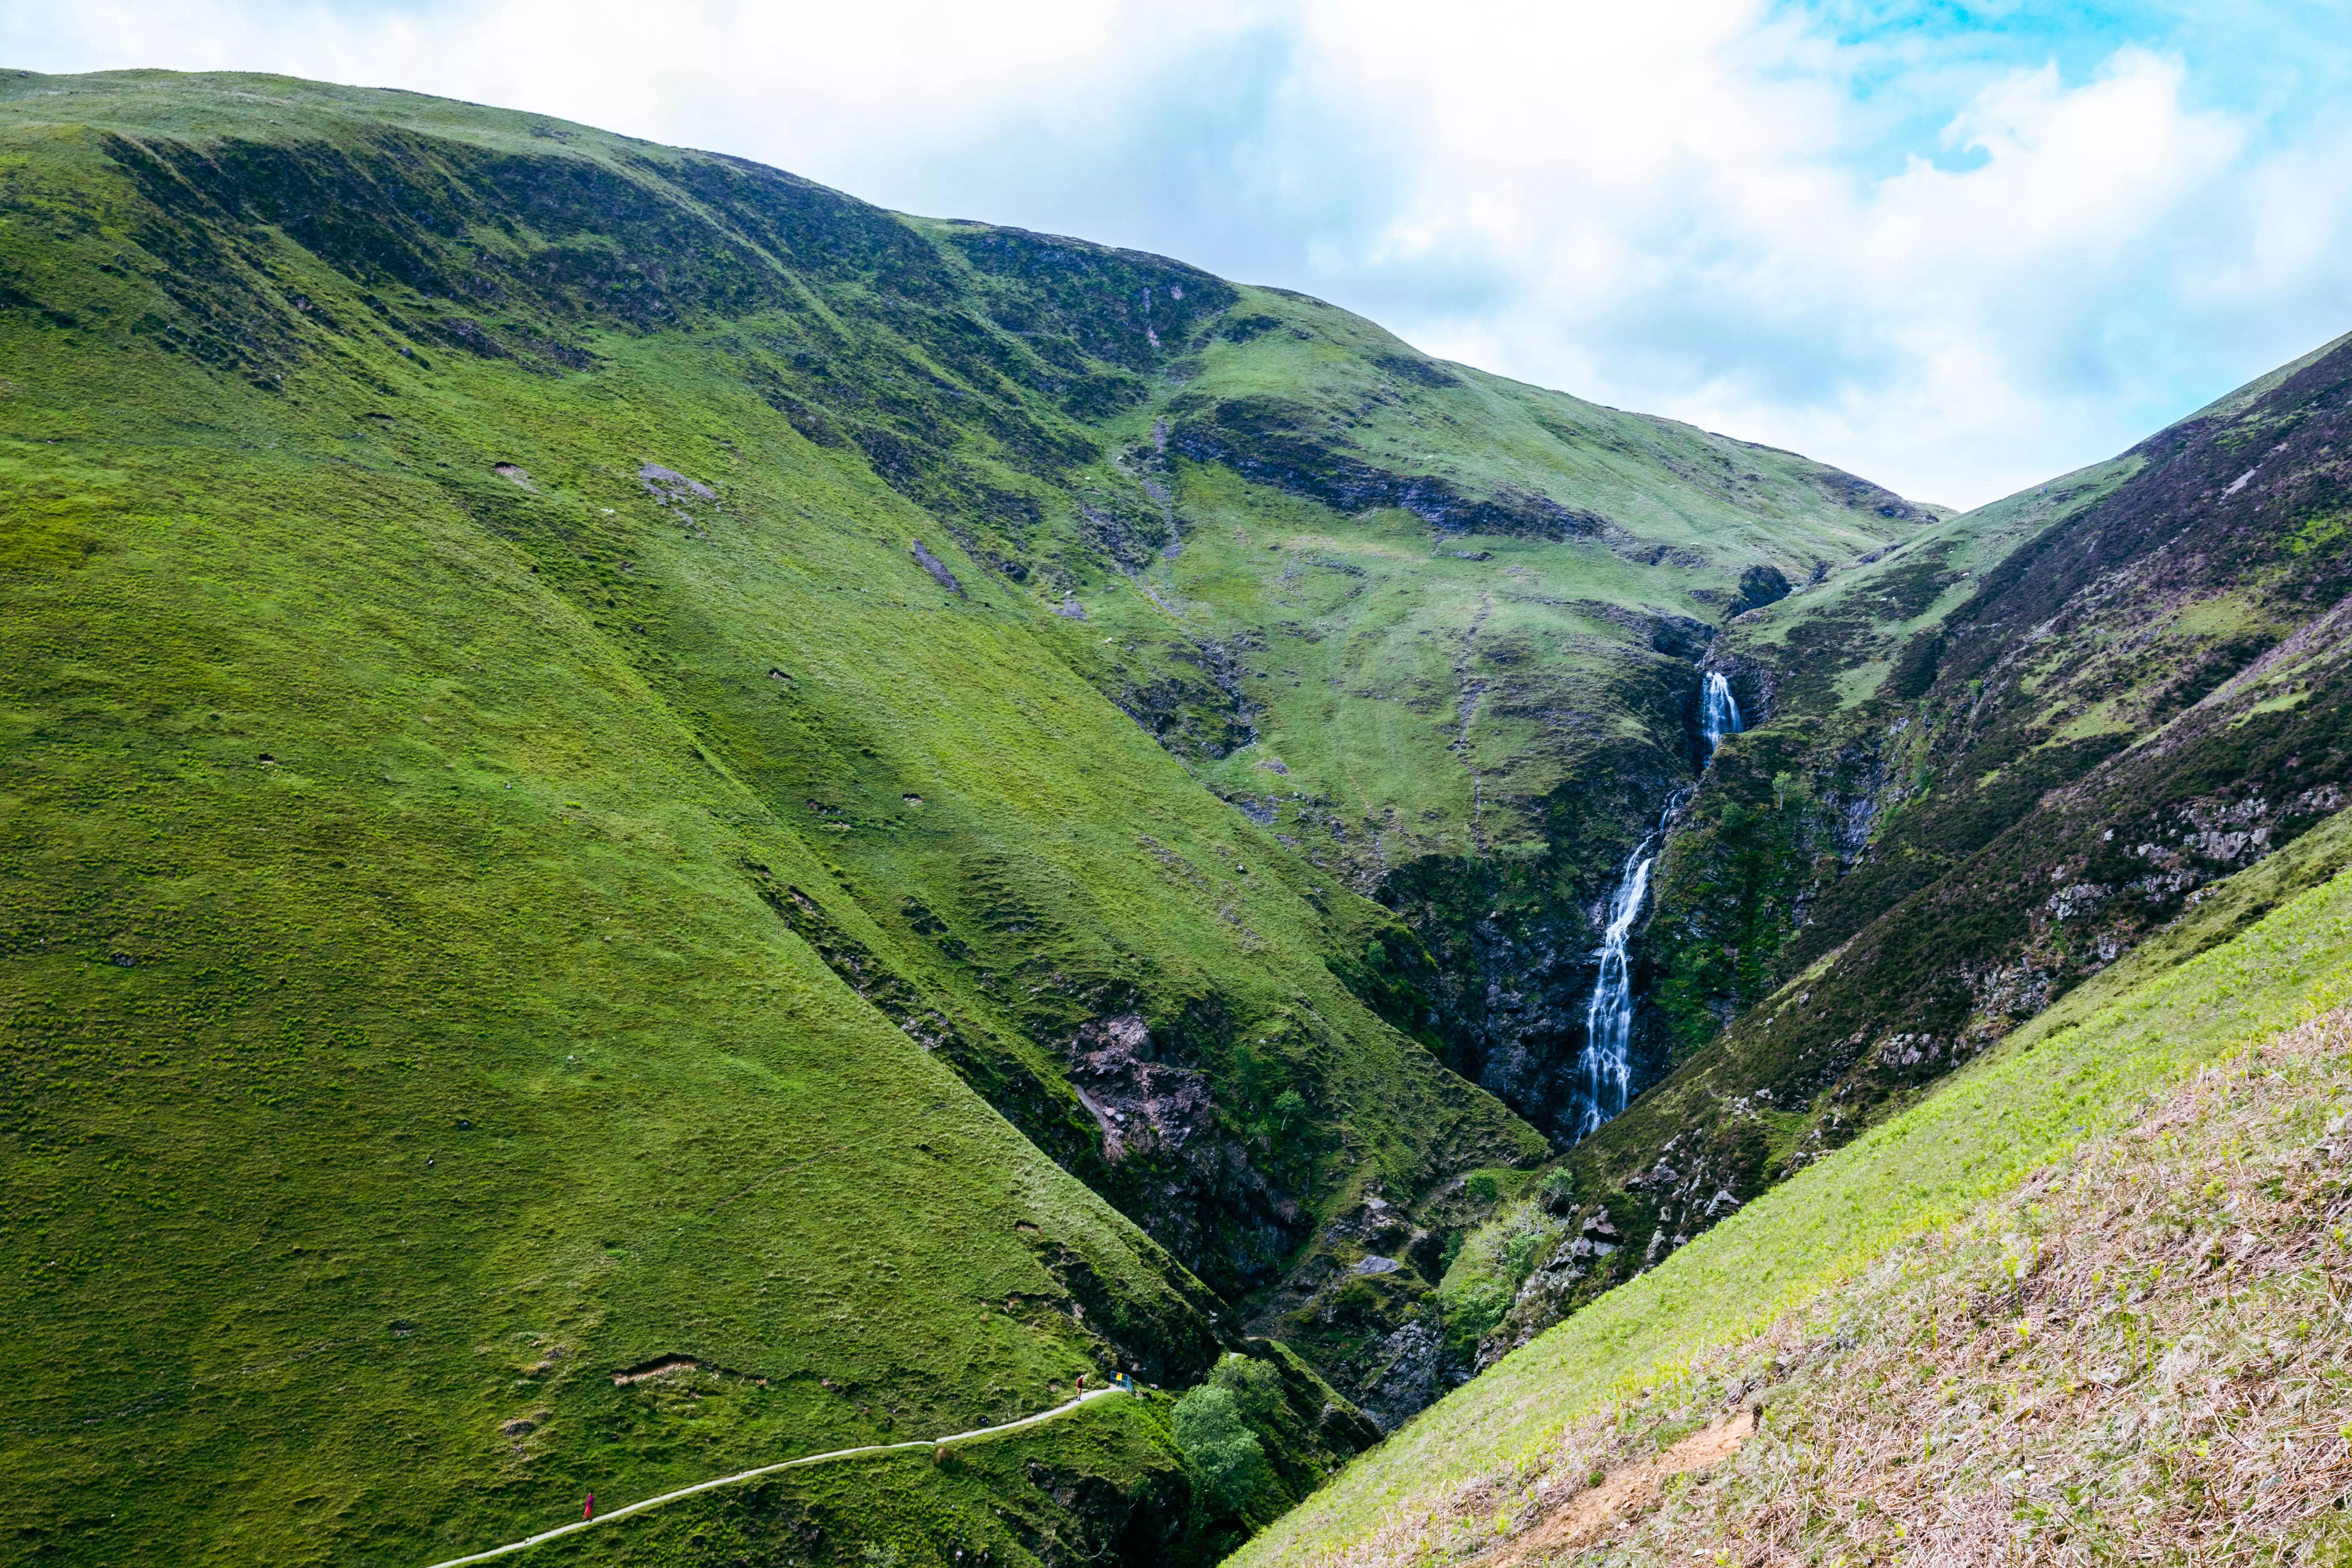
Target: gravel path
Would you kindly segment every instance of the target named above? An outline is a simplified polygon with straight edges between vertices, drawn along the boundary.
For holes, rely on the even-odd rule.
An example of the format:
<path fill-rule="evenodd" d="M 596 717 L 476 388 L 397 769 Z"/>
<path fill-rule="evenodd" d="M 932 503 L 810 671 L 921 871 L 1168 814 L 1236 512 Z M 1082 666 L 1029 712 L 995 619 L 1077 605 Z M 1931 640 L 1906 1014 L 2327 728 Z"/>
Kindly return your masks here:
<path fill-rule="evenodd" d="M 585 1530 L 599 1527 L 695 1494 L 790 1469 L 877 1454 L 936 1447 L 993 1436 L 1045 1424 L 1077 1409 L 1089 1401 L 1123 1392 L 1114 1387 L 1089 1391 L 1056 1407 L 1008 1423 L 932 1438 L 849 1448 L 791 1459 L 700 1482 L 499 1546 L 432 1565 L 436 1568 L 453 1568 L 489 1561 Z"/>

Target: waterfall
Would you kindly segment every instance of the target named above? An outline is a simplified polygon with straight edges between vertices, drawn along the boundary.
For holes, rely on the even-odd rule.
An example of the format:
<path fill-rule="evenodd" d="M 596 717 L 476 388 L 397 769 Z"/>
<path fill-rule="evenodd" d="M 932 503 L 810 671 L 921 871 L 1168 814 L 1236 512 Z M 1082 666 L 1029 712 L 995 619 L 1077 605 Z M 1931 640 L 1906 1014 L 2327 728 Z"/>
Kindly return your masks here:
<path fill-rule="evenodd" d="M 1625 861 L 1617 889 L 1612 896 L 1601 950 L 1599 977 L 1588 1008 L 1586 1040 L 1579 1067 L 1584 1103 L 1578 1128 L 1579 1139 L 1587 1136 L 1623 1110 L 1630 1094 L 1632 1031 L 1633 1005 L 1627 943 L 1644 899 L 1654 856 L 1651 851 L 1655 834 L 1643 838 Z"/>
<path fill-rule="evenodd" d="M 1702 693 L 1702 728 L 1707 757 L 1710 761 L 1725 736 L 1742 732 L 1744 727 L 1742 716 L 1725 677 L 1720 672 L 1707 671 L 1704 677 Z"/>
<path fill-rule="evenodd" d="M 1684 786 L 1668 798 L 1653 830 L 1640 841 L 1623 863 L 1609 904 L 1596 984 L 1588 1006 L 1585 1044 L 1579 1063 L 1579 1086 L 1582 1100 L 1577 1136 L 1584 1137 L 1623 1110 L 1631 1093 L 1631 1052 L 1634 1004 L 1627 945 L 1642 911 L 1657 846 L 1694 786 Z M 1742 732 L 1744 721 L 1725 675 L 1708 670 L 1702 679 L 1702 729 L 1709 761 L 1726 735 Z"/>
<path fill-rule="evenodd" d="M 1628 943 L 1641 913 L 1656 856 L 1654 850 L 1694 786 L 1685 786 L 1668 797 L 1655 827 L 1639 842 L 1622 864 L 1617 885 L 1611 897 L 1600 955 L 1599 975 L 1588 1006 L 1585 1044 L 1578 1066 L 1581 1107 L 1576 1136 L 1586 1137 L 1625 1109 L 1631 1092 L 1631 1050 L 1634 1007 Z M 1708 670 L 1702 682 L 1702 731 L 1710 762 L 1725 736 L 1742 732 L 1744 721 L 1725 675 Z"/>

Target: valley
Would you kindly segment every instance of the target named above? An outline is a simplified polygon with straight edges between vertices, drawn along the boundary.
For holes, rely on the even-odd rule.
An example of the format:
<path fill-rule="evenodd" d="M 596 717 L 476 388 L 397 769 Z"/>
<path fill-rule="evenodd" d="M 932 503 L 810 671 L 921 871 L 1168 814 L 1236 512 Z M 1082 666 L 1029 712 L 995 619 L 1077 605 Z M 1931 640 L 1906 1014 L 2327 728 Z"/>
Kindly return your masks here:
<path fill-rule="evenodd" d="M 874 1447 L 871 1460 L 774 1471 L 504 1560 L 952 1564 L 1465 1560 L 1561 1501 L 1562 1455 L 1664 1447 L 1743 1357 L 1819 1367 L 1824 1305 L 2177 1092 L 2343 1003 L 2347 418 L 2352 346 L 2333 342 L 2106 462 L 1961 516 L 1801 457 L 1443 363 L 1324 301 L 1084 240 L 891 213 L 772 168 L 478 105 L 267 76 L 0 73 L 0 592 L 6 595 L 0 1182 L 7 1194 L 11 1560 L 434 1563 L 793 1457 Z M 2288 1204 L 2279 1234 L 2343 1213 L 2330 1152 Z M 1062 1407 L 1113 1373 L 1139 1386 L 981 1444 L 928 1444 Z M 1738 1530 L 1661 1512 L 1655 1553 Z M 2294 1060 L 2319 1084 L 2338 1067 L 2324 1029 Z M 2305 1287 L 2344 1259 L 2281 1240 Z"/>

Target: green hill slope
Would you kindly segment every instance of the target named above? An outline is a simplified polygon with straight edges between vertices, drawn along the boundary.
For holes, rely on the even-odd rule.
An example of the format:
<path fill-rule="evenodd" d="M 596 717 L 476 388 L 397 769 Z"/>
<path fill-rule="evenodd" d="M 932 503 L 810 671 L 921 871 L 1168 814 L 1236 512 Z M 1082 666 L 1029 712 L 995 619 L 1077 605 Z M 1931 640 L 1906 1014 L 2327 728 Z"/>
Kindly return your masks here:
<path fill-rule="evenodd" d="M 0 78 L 0 416 L 5 1130 L 11 1553 L 31 1560 L 427 1562 L 711 1474 L 850 1442 L 965 1427 L 1052 1403 L 1087 1368 L 1189 1382 L 1257 1315 L 1393 1421 L 1435 1391 L 1415 1339 L 1444 1241 L 1484 1213 L 1455 1178 L 1542 1158 L 1591 934 L 1584 907 L 1690 751 L 1676 740 L 1712 617 L 1917 529 L 1927 514 L 1819 464 L 1437 364 L 1346 313 L 1149 257 L 1010 230 L 903 219 L 769 169 L 474 106 L 259 77 Z M 580 1550 L 663 1552 L 704 1532 L 756 1559 L 1186 1551 L 1186 1480 L 1151 1406 L 1115 1400 L 967 1462 L 783 1479 Z M 1361 1439 L 1338 1413 L 1277 1468 L 1302 1485 Z"/>
<path fill-rule="evenodd" d="M 1112 1356 L 1179 1378 L 1214 1352 L 1209 1298 L 1154 1244 L 1045 1159 L 937 1059 L 847 989 L 765 898 L 793 886 L 844 899 L 822 858 L 740 778 L 582 604 L 415 470 L 466 456 L 465 426 L 382 440 L 169 360 L 106 376 L 56 353 L 11 356 L 6 1191 L 10 1194 L 11 1541 L 33 1559 L 422 1561 L 560 1519 L 586 1489 L 615 1500 L 777 1455 L 1034 1408 Z M 1093 1415 L 1108 1446 L 1077 1469 L 1144 1499 L 1174 1468 L 1145 1423 Z M 615 1381 L 667 1358 L 700 1363 L 688 1380 Z M 947 1517 L 963 1506 L 926 1481 L 908 1492 Z M 672 569 L 652 540 L 645 576 Z"/>
<path fill-rule="evenodd" d="M 1860 1283 L 1913 1279 L 1881 1261 L 2006 1197 L 2037 1171 L 2067 1184 L 2083 1146 L 2117 1131 L 2200 1068 L 2236 1058 L 2352 999 L 2352 878 L 2341 874 L 2280 904 L 2280 892 L 2352 853 L 2352 826 L 2332 820 L 2273 858 L 2221 883 L 2198 910 L 2015 1032 L 1928 1097 L 1766 1194 L 1633 1282 L 1619 1287 L 1440 1402 L 1242 1551 L 1236 1563 L 1431 1561 L 1472 1555 L 1571 1493 L 1587 1478 L 1570 1457 L 1597 1448 L 1603 1460 L 1683 1436 L 1715 1403 L 1702 1381 L 1768 1361 L 1787 1336 L 1774 1326 L 1791 1311 L 1799 1340 L 1826 1319 L 1870 1322 L 1869 1383 L 1835 1384 L 1817 1364 L 1840 1350 L 1813 1344 L 1796 1394 L 1801 1410 L 1852 1394 L 1887 1405 L 1889 1368 L 1914 1365 L 1926 1352 L 1905 1338 L 1919 1325 L 1885 1322 L 1885 1293 Z M 1784 1465 L 1742 1495 L 1748 1512 L 1707 1515 L 1717 1536 L 1790 1551 L 1829 1537 L 1879 1538 L 1866 1510 L 1847 1522 L 1783 1510 L 1794 1480 Z M 2120 1498 L 2125 1527 L 2136 1531 L 2156 1507 L 2201 1515 L 2201 1499 L 2234 1495 L 2235 1449 L 2180 1444 Z M 2200 1330 L 2238 1322 L 2256 1308 L 2213 1304 L 2206 1316 L 2170 1314 L 2184 1297 L 2147 1309 L 2134 1375 L 2198 1349 Z M 2246 1184 L 2278 1199 L 2277 1169 L 2302 1161 L 2312 1117 L 2281 1129 L 2275 1110 L 2247 1131 L 2249 1148 L 2209 1151 L 2232 1172 L 2260 1159 Z M 2059 1405 L 2000 1442 L 2061 1446 L 2072 1468 L 2095 1438 Z M 1927 1312 L 1967 1315 L 1980 1264 L 1931 1280 Z M 2053 1480 L 2029 1513 L 2000 1504 L 2000 1518 L 2047 1530 L 2068 1527 Z M 1943 1456 L 1950 1485 L 1990 1486 L 1983 1452 Z M 2340 1378 L 2322 1390 L 2323 1433 L 2342 1419 Z M 2321 1042 L 2326 1070 L 2340 1075 L 2341 1022 Z M 2303 1223 L 2341 1211 L 2339 1179 Z M 2034 1310 L 2062 1333 L 2074 1309 L 2039 1303 Z M 2056 1398 L 2015 1378 L 2019 1407 Z M 1686 1535 L 1643 1542 L 1663 1555 L 1692 1545 Z M 2284 1284 L 2324 1300 L 2323 1279 L 2302 1275 Z M 1885 1477 L 1881 1438 L 1871 1436 L 1869 1475 Z M 1801 1439 L 1821 1452 L 1821 1419 L 1808 1416 Z M 1951 1384 L 1925 1391 L 1921 1409 L 1941 1409 Z M 2124 1324 L 2095 1315 L 2109 1342 L 2122 1342 Z M 1966 1370 L 2004 1379 L 1991 1358 Z M 2210 1230 L 2221 1217 L 2200 1209 L 2195 1223 Z M 2246 911 L 2278 906 L 2250 926 Z"/>

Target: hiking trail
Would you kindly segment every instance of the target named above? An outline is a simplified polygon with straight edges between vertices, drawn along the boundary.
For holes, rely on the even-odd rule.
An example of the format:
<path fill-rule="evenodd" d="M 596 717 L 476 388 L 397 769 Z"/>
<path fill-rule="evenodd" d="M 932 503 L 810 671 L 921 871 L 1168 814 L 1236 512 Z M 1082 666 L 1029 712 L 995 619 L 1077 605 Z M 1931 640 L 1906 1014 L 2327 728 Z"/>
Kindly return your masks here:
<path fill-rule="evenodd" d="M 1114 1386 L 1089 1391 L 1056 1407 L 1007 1423 L 933 1438 L 861 1447 L 802 1457 L 704 1481 L 534 1534 L 524 1539 L 434 1564 L 430 1568 L 457 1568 L 505 1556 L 565 1536 L 621 1520 L 689 1496 L 793 1468 L 882 1453 L 932 1448 L 997 1436 L 1045 1424 L 1075 1410 L 1092 1400 L 1126 1392 Z"/>

